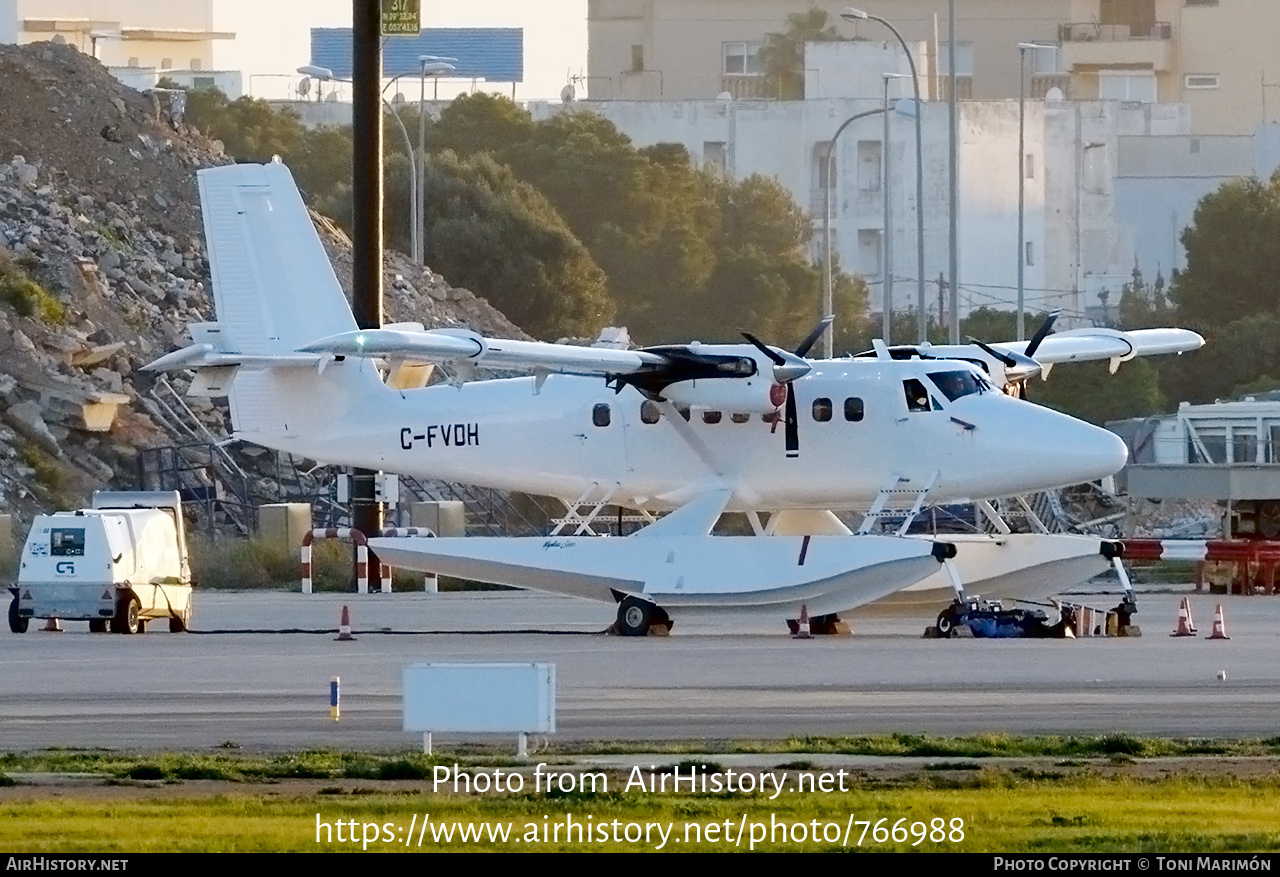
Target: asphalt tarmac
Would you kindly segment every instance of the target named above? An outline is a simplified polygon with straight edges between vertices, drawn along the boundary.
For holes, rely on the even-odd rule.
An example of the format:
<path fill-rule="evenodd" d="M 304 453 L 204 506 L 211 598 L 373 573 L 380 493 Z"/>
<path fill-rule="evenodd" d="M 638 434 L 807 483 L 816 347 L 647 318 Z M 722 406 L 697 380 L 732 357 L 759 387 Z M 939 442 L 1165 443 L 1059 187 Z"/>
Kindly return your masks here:
<path fill-rule="evenodd" d="M 192 634 L 169 634 L 163 621 L 141 636 L 89 634 L 86 622 L 67 622 L 63 633 L 0 633 L 0 749 L 11 751 L 52 746 L 200 750 L 231 742 L 251 751 L 322 747 L 390 750 L 415 746 L 420 738 L 401 729 L 401 672 L 405 664 L 430 661 L 551 662 L 557 666 L 557 740 L 713 740 L 908 732 L 956 735 L 992 732 L 1022 734 L 1127 732 L 1185 737 L 1273 737 L 1280 732 L 1280 598 L 1191 595 L 1197 637 L 1171 638 L 1182 590 L 1140 597 L 1141 638 L 1058 640 L 922 640 L 932 613 L 854 613 L 854 636 L 793 641 L 780 620 L 731 617 L 679 625 L 670 637 L 622 638 L 600 634 L 614 620 L 612 606 L 530 593 L 322 595 L 196 592 Z M 351 606 L 356 642 L 334 641 L 343 604 Z M 1209 641 L 1213 608 L 1223 602 L 1229 641 Z M 342 719 L 331 721 L 328 698 L 330 676 L 341 677 Z"/>

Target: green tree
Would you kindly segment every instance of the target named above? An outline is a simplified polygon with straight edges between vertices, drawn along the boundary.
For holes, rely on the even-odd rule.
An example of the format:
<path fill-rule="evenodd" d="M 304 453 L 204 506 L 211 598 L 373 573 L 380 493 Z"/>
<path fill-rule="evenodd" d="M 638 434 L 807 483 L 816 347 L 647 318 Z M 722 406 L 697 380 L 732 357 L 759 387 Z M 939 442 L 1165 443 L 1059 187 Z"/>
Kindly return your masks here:
<path fill-rule="evenodd" d="M 543 196 L 489 156 L 479 155 L 463 160 L 448 151 L 428 158 L 427 181 L 431 196 L 426 205 L 426 260 L 454 284 L 472 289 L 533 336 L 549 340 L 564 336 L 593 336 L 614 317 L 614 305 L 608 294 L 604 274 Z M 409 178 L 406 172 L 388 180 L 402 192 Z"/>
<path fill-rule="evenodd" d="M 1187 253 L 1187 268 L 1176 277 L 1171 294 L 1181 318 L 1193 327 L 1206 329 L 1225 325 L 1249 315 L 1280 310 L 1280 241 L 1280 171 L 1266 183 L 1255 179 L 1230 181 L 1200 201 L 1193 216 L 1193 224 L 1183 231 L 1181 239 Z"/>
<path fill-rule="evenodd" d="M 841 39 L 827 11 L 811 6 L 808 11 L 788 14 L 785 31 L 768 33 L 760 52 L 760 59 L 763 67 L 765 94 L 783 100 L 799 100 L 804 98 L 804 48 L 806 42 L 833 41 Z"/>
<path fill-rule="evenodd" d="M 269 162 L 275 154 L 288 162 L 300 155 L 306 130 L 298 118 L 291 113 L 278 111 L 265 101 L 247 96 L 231 101 L 220 90 L 206 88 L 189 91 L 186 120 L 209 137 L 222 140 L 227 155 L 244 162 Z"/>

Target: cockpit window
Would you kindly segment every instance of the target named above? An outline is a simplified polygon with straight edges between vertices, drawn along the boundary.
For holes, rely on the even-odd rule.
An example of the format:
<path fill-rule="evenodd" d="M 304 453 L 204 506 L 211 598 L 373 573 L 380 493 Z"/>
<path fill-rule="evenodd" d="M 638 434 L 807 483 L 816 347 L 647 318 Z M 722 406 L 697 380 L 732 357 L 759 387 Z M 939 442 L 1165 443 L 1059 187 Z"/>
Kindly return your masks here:
<path fill-rule="evenodd" d="M 962 397 L 992 389 L 991 385 L 985 380 L 972 371 L 965 370 L 938 372 L 927 373 L 932 381 L 950 401 L 954 401 Z"/>

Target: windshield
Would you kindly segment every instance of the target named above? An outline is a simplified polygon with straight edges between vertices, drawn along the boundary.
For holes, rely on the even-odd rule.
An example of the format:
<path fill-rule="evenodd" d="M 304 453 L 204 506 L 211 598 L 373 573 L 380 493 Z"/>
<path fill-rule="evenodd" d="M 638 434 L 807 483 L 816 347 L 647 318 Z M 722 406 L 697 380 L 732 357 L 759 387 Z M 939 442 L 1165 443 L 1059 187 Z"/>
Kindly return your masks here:
<path fill-rule="evenodd" d="M 950 401 L 954 401 L 964 396 L 994 389 L 990 383 L 975 372 L 970 370 L 956 370 L 958 371 L 935 372 L 927 373 L 932 381 Z"/>

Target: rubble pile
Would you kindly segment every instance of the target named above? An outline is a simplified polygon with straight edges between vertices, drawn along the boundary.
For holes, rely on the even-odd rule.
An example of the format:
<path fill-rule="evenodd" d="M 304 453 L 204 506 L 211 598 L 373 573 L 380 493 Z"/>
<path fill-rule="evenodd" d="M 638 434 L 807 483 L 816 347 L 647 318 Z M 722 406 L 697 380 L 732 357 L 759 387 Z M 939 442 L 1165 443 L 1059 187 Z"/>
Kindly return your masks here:
<path fill-rule="evenodd" d="M 20 47 L 0 44 L 0 510 L 27 520 L 39 511 L 83 503 L 92 489 L 136 487 L 139 449 L 227 437 L 225 405 L 181 398 L 190 376 L 172 374 L 167 385 L 139 367 L 188 341 L 187 324 L 212 319 L 196 179 L 197 169 L 229 162 L 220 144 L 170 116 L 157 96 L 135 92 L 112 78 L 98 62 L 70 46 L 41 43 Z M 386 319 L 420 322 L 429 327 L 460 326 L 508 337 L 527 337 L 474 294 L 457 288 L 400 254 L 386 254 Z M 280 462 L 269 452 L 250 448 L 233 452 L 254 481 L 260 502 L 279 497 Z M 342 284 L 350 292 L 351 242 L 326 219 L 315 217 Z"/>

